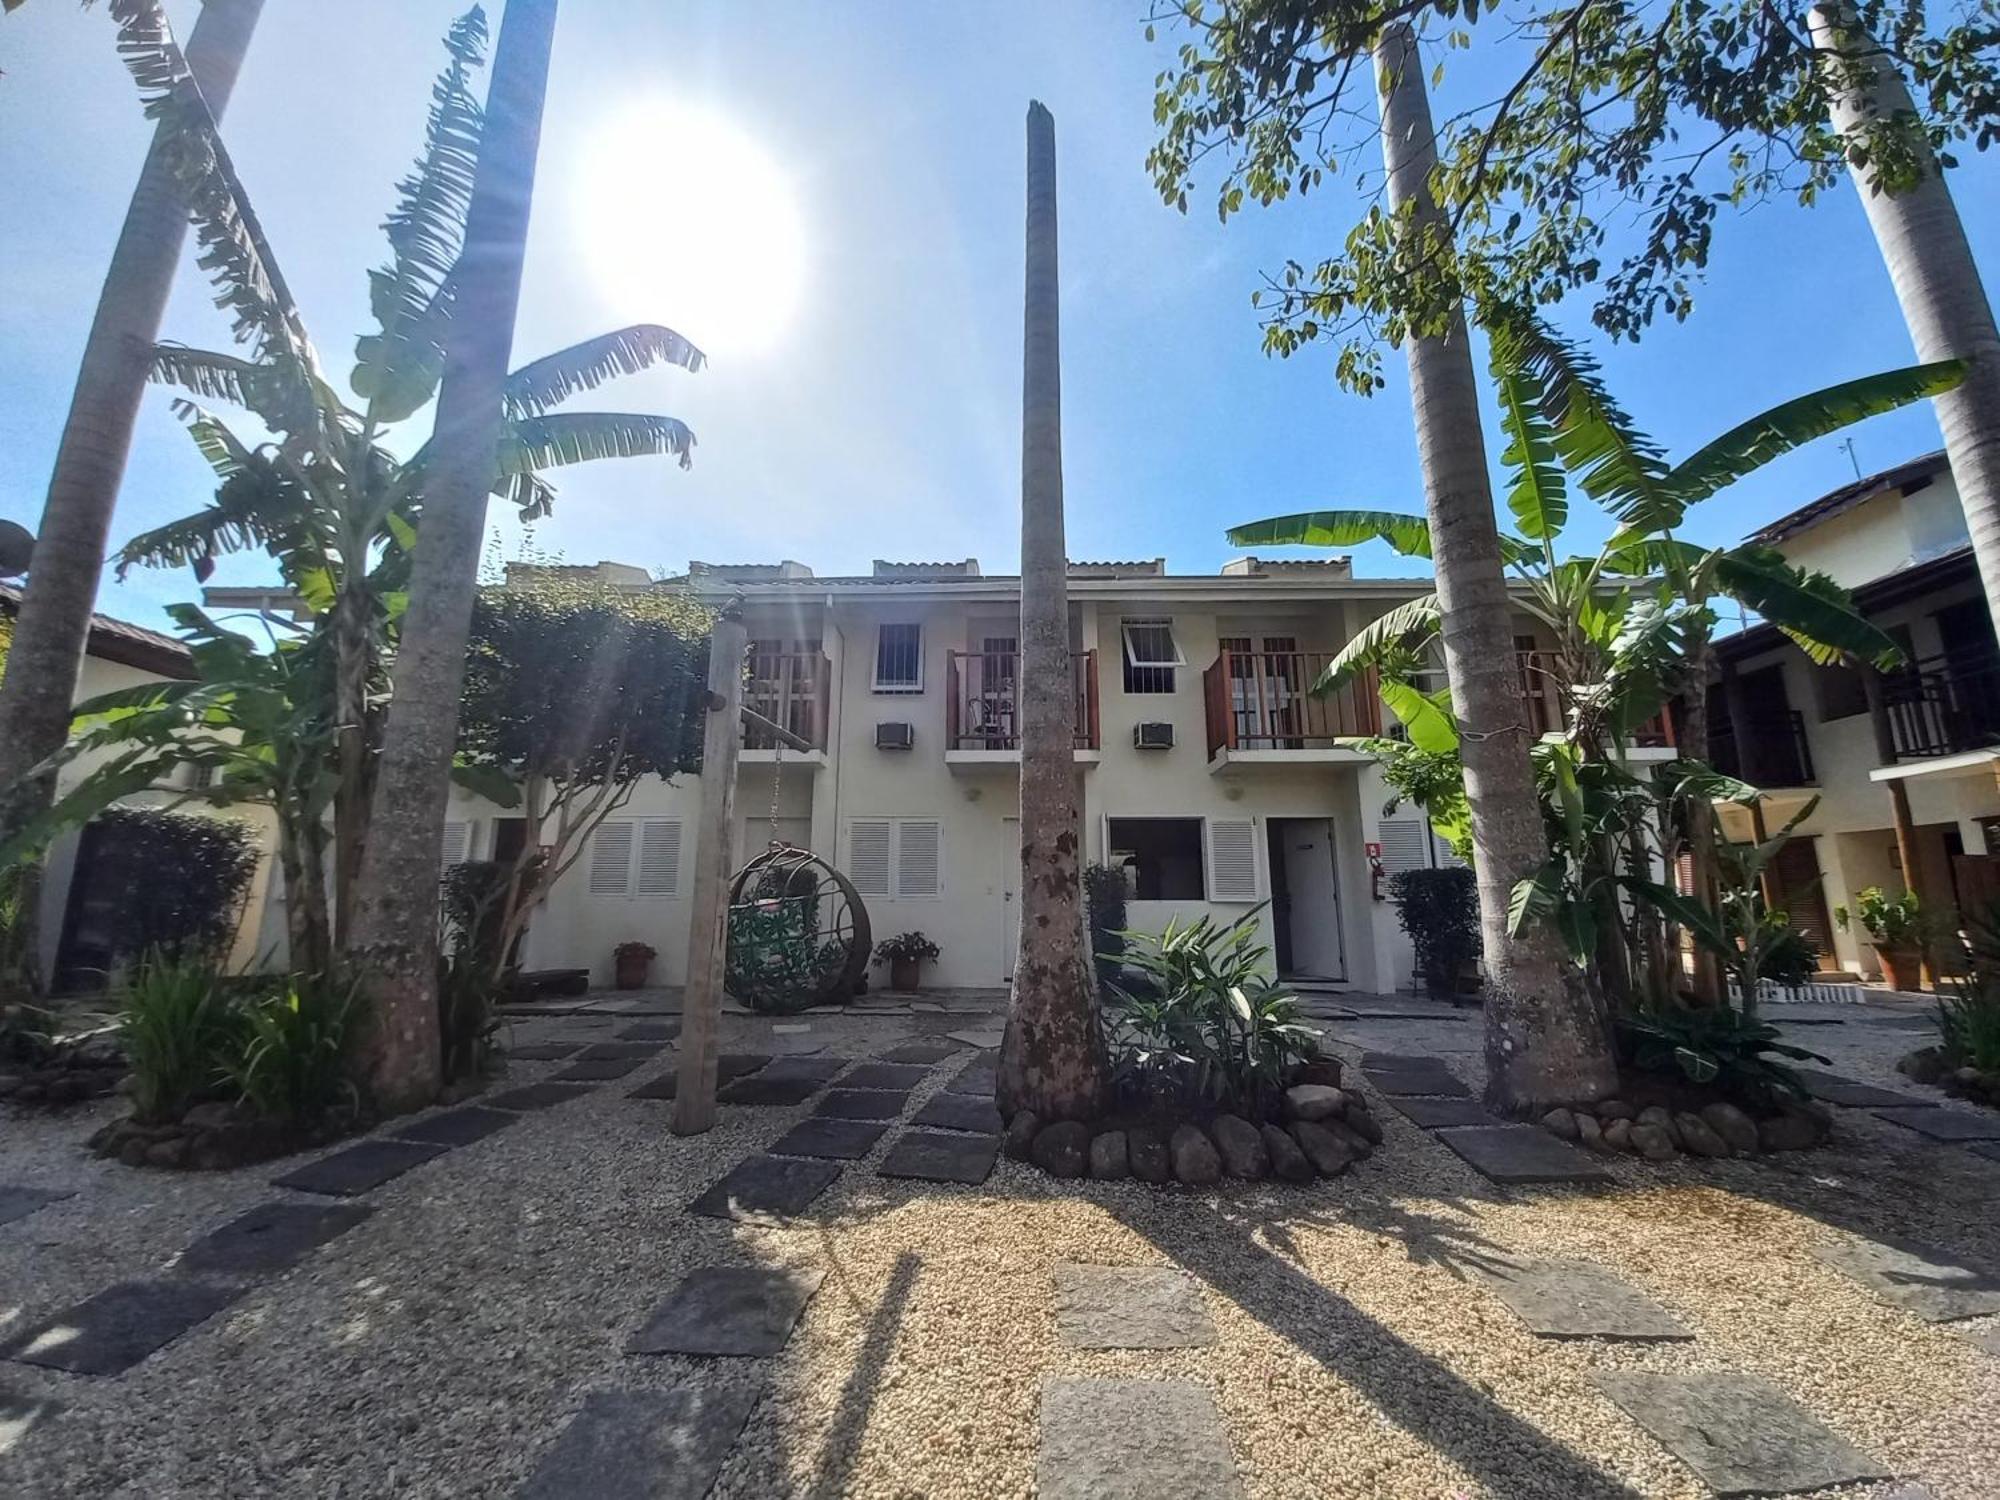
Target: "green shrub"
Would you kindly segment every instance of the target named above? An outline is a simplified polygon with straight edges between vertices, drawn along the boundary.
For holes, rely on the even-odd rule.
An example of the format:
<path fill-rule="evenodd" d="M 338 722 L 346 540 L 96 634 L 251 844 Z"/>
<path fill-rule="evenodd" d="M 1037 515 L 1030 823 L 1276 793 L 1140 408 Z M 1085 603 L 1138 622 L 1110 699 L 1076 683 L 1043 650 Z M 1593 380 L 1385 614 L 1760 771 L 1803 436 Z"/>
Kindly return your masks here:
<path fill-rule="evenodd" d="M 495 1014 L 495 988 L 503 967 L 499 952 L 511 866 L 489 861 L 470 861 L 451 866 L 440 882 L 440 911 L 445 956 L 441 959 L 438 993 L 442 1074 L 448 1082 L 472 1076 L 482 1068 L 498 1023 Z"/>
<path fill-rule="evenodd" d="M 245 1013 L 247 1036 L 227 1071 L 246 1104 L 263 1117 L 302 1127 L 357 1112 L 360 1099 L 350 1073 L 349 1053 L 363 1009 L 358 981 L 316 976 L 292 976 L 279 991 L 252 1004 Z"/>
<path fill-rule="evenodd" d="M 116 935 L 104 962 L 107 971 L 150 951 L 222 962 L 233 939 L 258 861 L 258 852 L 250 829 L 233 820 L 150 809 L 111 808 L 91 820 L 91 837 L 101 846 L 93 859 L 94 880 L 105 883 L 102 893 L 114 903 L 115 918 L 106 924 Z"/>
<path fill-rule="evenodd" d="M 189 1106 L 220 1093 L 241 1050 L 244 1034 L 243 1013 L 231 1003 L 212 963 L 194 957 L 177 958 L 154 950 L 143 958 L 122 992 L 119 1030 L 134 1079 L 134 1117 L 146 1122 L 177 1119 Z"/>
<path fill-rule="evenodd" d="M 1937 1001 L 1941 1048 L 1947 1061 L 1954 1067 L 1972 1066 L 1984 1073 L 2000 1074 L 2000 899 L 1989 903 L 1983 911 L 1963 914 L 1965 941 L 1963 973 L 1948 979 Z"/>
<path fill-rule="evenodd" d="M 1111 989 L 1111 1049 L 1115 1078 L 1123 1091 L 1149 1101 L 1225 1107 L 1258 1119 L 1274 1112 L 1290 1065 L 1318 1054 L 1316 1035 L 1300 1023 L 1296 995 L 1268 981 L 1269 949 L 1257 941 L 1258 907 L 1224 927 L 1205 915 L 1190 923 L 1171 922 L 1159 935 L 1124 931 L 1126 964 L 1146 981 L 1144 988 L 1122 982 Z"/>
<path fill-rule="evenodd" d="M 1448 997 L 1458 992 L 1462 972 L 1481 953 L 1476 889 L 1472 870 L 1464 868 L 1410 870 L 1398 873 L 1391 880 L 1391 893 L 1402 929 L 1411 937 L 1417 971 L 1431 995 Z"/>
<path fill-rule="evenodd" d="M 1082 874 L 1093 960 L 1100 996 L 1108 998 L 1110 987 L 1118 982 L 1122 968 L 1122 958 L 1127 945 L 1124 935 L 1129 889 L 1125 872 L 1113 866 L 1099 863 L 1086 866 Z"/>
<path fill-rule="evenodd" d="M 1672 1004 L 1618 1018 L 1617 1025 L 1629 1061 L 1642 1071 L 1678 1073 L 1694 1084 L 1713 1085 L 1726 1095 L 1757 1105 L 1768 1105 L 1783 1099 L 1803 1099 L 1807 1092 L 1793 1070 L 1772 1058 L 1829 1063 L 1827 1057 L 1780 1041 L 1777 1028 L 1729 1006 L 1690 1008 Z"/>
<path fill-rule="evenodd" d="M 1795 988 L 1809 983 L 1818 969 L 1819 949 L 1807 935 L 1790 925 L 1788 914 L 1781 911 L 1770 911 L 1763 914 L 1761 921 L 1765 931 L 1758 958 L 1758 973 L 1760 978 L 1782 986 Z"/>

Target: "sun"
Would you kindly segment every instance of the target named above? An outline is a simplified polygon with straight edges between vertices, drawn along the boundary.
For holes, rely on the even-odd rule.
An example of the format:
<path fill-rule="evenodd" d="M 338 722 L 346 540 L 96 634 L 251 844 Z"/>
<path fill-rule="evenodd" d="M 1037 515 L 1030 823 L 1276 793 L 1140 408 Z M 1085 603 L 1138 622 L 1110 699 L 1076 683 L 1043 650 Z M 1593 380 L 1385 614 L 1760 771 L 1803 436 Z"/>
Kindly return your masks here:
<path fill-rule="evenodd" d="M 582 191 L 577 220 L 583 261 L 602 293 L 624 319 L 664 323 L 693 341 L 712 357 L 753 356 L 776 347 L 797 314 L 806 272 L 802 218 L 792 183 L 770 154 L 721 115 L 689 101 L 654 97 L 624 108 L 592 137 L 579 179 Z"/>

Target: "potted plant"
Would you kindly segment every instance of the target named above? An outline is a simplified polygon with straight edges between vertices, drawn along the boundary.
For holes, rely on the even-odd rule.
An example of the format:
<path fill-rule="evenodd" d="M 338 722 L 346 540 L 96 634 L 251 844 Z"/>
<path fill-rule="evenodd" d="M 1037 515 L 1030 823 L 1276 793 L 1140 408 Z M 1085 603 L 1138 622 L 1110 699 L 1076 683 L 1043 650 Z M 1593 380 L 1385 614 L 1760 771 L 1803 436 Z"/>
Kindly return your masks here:
<path fill-rule="evenodd" d="M 1878 887 L 1870 887 L 1857 892 L 1852 919 L 1858 920 L 1869 936 L 1886 979 L 1893 989 L 1915 992 L 1921 990 L 1925 943 L 1931 927 L 1930 914 L 1921 910 L 1916 894 L 1911 890 L 1891 899 Z M 1849 908 L 1842 906 L 1835 908 L 1834 918 L 1843 931 L 1851 925 Z"/>
<path fill-rule="evenodd" d="M 620 944 L 614 949 L 615 987 L 621 990 L 636 990 L 645 986 L 652 962 L 656 956 L 656 949 L 642 941 L 629 941 Z"/>
<path fill-rule="evenodd" d="M 940 948 L 919 931 L 895 935 L 878 943 L 875 952 L 876 958 L 890 965 L 890 988 L 895 991 L 910 991 L 919 988 L 921 967 L 924 962 L 939 958 Z"/>

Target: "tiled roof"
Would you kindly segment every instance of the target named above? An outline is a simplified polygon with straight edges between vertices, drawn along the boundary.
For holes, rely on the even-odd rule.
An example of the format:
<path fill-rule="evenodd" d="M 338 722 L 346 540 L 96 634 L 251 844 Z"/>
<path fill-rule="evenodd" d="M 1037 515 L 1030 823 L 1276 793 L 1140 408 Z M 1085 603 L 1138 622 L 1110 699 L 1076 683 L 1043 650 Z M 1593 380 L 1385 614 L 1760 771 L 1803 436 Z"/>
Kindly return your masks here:
<path fill-rule="evenodd" d="M 192 656 L 184 643 L 170 636 L 95 612 L 91 617 L 87 654 L 168 677 L 188 678 L 193 676 Z M 18 586 L 0 584 L 0 614 L 17 615 L 22 595 Z"/>
<path fill-rule="evenodd" d="M 1881 494 L 1901 489 L 1920 479 L 1926 479 L 1949 468 L 1946 454 L 1939 450 L 1841 487 L 1771 522 L 1748 537 L 1747 541 L 1774 545 L 1813 525 L 1851 509 Z"/>

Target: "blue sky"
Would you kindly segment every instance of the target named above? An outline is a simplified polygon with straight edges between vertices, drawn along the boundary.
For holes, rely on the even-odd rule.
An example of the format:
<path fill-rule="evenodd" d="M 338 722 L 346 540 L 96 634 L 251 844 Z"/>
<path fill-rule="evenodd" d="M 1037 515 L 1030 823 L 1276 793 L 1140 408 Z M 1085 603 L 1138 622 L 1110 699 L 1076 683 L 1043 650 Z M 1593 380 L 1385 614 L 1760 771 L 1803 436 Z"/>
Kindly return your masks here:
<path fill-rule="evenodd" d="M 865 570 L 871 558 L 979 558 L 989 572 L 1012 570 L 1017 553 L 1023 113 L 1032 96 L 1056 113 L 1061 183 L 1066 478 L 1073 557 L 1167 557 L 1175 571 L 1210 571 L 1231 554 L 1221 534 L 1230 522 L 1322 505 L 1422 506 L 1400 356 L 1388 356 L 1389 389 L 1366 401 L 1335 386 L 1330 346 L 1283 361 L 1265 357 L 1248 297 L 1263 270 L 1321 253 L 1350 223 L 1353 201 L 1336 193 L 1218 223 L 1203 196 L 1185 218 L 1162 206 L 1145 172 L 1154 81 L 1172 38 L 1145 43 L 1141 2 L 1001 6 L 603 3 L 565 6 L 559 32 L 516 359 L 634 320 L 667 321 L 710 347 L 711 368 L 632 379 L 576 404 L 672 412 L 699 434 L 693 470 L 642 460 L 567 470 L 533 545 L 579 562 L 608 557 L 652 567 L 796 557 L 824 573 Z M 0 24 L 0 261 L 8 270 L 0 334 L 0 514 L 35 526 L 89 315 L 147 137 L 104 11 L 39 0 Z M 347 0 L 338 6 L 270 3 L 224 129 L 329 368 L 343 379 L 366 318 L 365 270 L 385 254 L 378 226 L 417 145 L 442 31 L 459 7 L 434 0 Z M 1857 200 L 1845 187 L 1812 211 L 1770 204 L 1724 224 L 1695 316 L 1632 345 L 1600 346 L 1610 379 L 1638 420 L 1678 455 L 1758 409 L 1804 389 L 1909 361 L 1909 342 Z M 662 282 L 602 275 L 606 206 L 645 204 L 676 243 L 705 231 L 671 141 L 635 142 L 619 123 L 661 97 L 720 119 L 767 154 L 792 201 L 803 258 L 794 313 L 764 348 L 727 337 L 743 315 Z M 113 539 L 197 508 L 211 485 L 161 391 L 148 395 Z M 1848 453 L 1827 439 L 1764 470 L 1696 513 L 1696 537 L 1727 541 L 1853 476 Z M 1991 286 L 2000 249 L 2000 163 L 1969 157 L 1953 184 Z M 1928 407 L 1880 418 L 1855 433 L 1859 462 L 1871 471 L 1940 445 Z M 102 608 L 147 623 L 194 588 L 185 572 L 151 572 L 105 586 Z M 168 338 L 220 346 L 227 334 L 190 263 L 165 320 Z M 215 582 L 261 581 L 267 562 L 227 560 Z M 1357 570 L 1407 574 L 1412 564 L 1368 547 Z M 1581 306 L 1557 310 L 1567 332 L 1586 332 Z M 196 7 L 168 3 L 184 32 Z"/>

